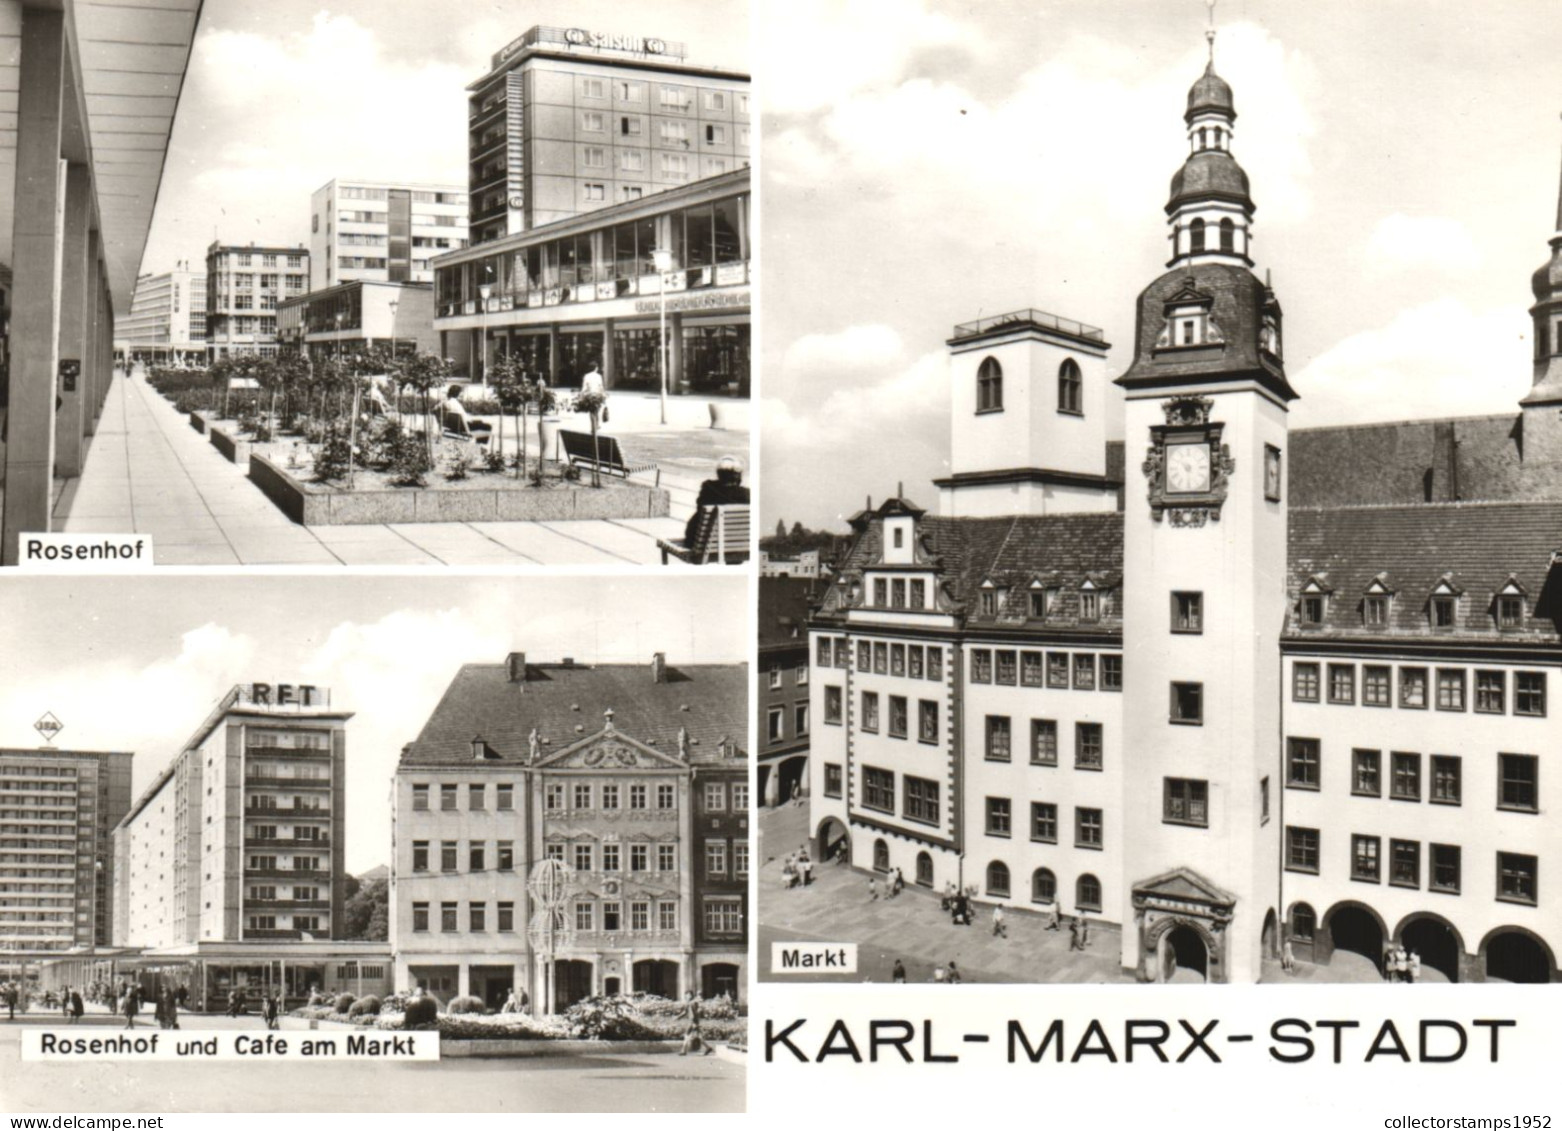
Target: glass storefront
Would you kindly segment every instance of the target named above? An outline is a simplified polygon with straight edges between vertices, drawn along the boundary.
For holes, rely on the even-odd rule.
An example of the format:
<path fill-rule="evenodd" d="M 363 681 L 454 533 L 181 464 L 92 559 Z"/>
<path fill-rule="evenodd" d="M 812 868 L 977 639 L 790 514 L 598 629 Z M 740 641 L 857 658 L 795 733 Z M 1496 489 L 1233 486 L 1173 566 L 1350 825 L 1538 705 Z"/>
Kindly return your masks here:
<path fill-rule="evenodd" d="M 602 331 L 579 331 L 561 330 L 558 336 L 559 353 L 555 386 L 579 388 L 582 378 L 594 365 L 600 366 L 602 362 L 604 335 Z"/>
<path fill-rule="evenodd" d="M 683 382 L 681 390 L 697 394 L 749 396 L 751 326 L 745 324 L 684 325 L 682 338 Z"/>
<path fill-rule="evenodd" d="M 660 388 L 660 364 L 658 354 L 660 329 L 652 328 L 614 329 L 613 373 L 610 386 L 615 389 L 657 392 Z"/>

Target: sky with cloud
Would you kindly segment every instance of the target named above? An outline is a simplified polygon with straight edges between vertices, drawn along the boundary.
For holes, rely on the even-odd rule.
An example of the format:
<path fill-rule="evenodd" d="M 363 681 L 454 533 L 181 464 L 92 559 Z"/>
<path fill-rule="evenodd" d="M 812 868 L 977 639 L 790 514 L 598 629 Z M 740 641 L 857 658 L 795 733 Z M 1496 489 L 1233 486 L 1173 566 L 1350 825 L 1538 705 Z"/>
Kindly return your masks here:
<path fill-rule="evenodd" d="M 1112 375 L 1126 368 L 1137 293 L 1164 270 L 1166 185 L 1185 156 L 1184 96 L 1206 63 L 1206 6 L 1193 0 L 1125 0 L 961 3 L 954 0 L 812 0 L 759 7 L 756 69 L 763 87 L 763 519 L 831 526 L 903 480 L 909 498 L 936 506 L 929 480 L 948 471 L 946 339 L 956 322 L 1031 306 L 1105 328 Z M 1300 394 L 1291 426 L 1510 411 L 1529 384 L 1529 274 L 1546 258 L 1557 203 L 1562 22 L 1538 20 L 1529 0 L 1487 2 L 1223 0 L 1217 7 L 1217 71 L 1233 85 L 1238 115 L 1233 151 L 1253 183 L 1257 270 L 1270 270 L 1286 314 L 1287 371 Z"/>
<path fill-rule="evenodd" d="M 462 663 L 499 663 L 512 650 L 542 661 L 646 663 L 659 650 L 672 662 L 743 662 L 750 637 L 747 582 L 741 578 L 545 577 L 367 577 L 183 576 L 161 573 L 137 578 L 13 578 L 0 588 L 0 746 L 31 748 L 41 745 L 32 723 L 50 711 L 64 724 L 56 748 L 134 751 L 133 789 L 137 797 L 172 760 L 221 697 L 238 683 L 309 683 L 330 689 L 333 706 L 357 713 L 347 726 L 348 870 L 358 873 L 390 860 L 390 783 L 402 745 L 414 740 Z"/>
<path fill-rule="evenodd" d="M 228 243 L 308 244 L 311 192 L 337 176 L 465 185 L 467 176 L 467 85 L 488 72 L 492 54 L 536 24 L 655 36 L 687 44 L 689 60 L 743 70 L 749 66 L 749 33 L 745 0 L 664 0 L 644 11 L 606 0 L 572 0 L 567 4 L 488 0 L 480 4 L 440 4 L 403 0 L 264 0 L 205 0 L 142 270 L 158 273 L 185 259 L 199 269 L 214 237 Z"/>

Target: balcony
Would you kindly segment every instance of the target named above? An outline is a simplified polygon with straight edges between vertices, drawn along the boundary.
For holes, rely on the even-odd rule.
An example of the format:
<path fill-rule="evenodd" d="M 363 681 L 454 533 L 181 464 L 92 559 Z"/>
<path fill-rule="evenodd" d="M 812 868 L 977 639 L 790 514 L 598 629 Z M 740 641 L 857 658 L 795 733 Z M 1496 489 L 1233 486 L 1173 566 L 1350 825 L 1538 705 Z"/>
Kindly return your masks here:
<path fill-rule="evenodd" d="M 1021 310 L 955 325 L 953 336 L 954 340 L 978 337 L 997 331 L 1028 326 L 1059 332 L 1074 337 L 1104 343 L 1104 333 L 1101 329 L 1034 309 L 1028 308 Z"/>
<path fill-rule="evenodd" d="M 244 879 L 272 878 L 286 880 L 293 882 L 309 882 L 326 883 L 330 881 L 330 873 L 325 868 L 306 870 L 275 868 L 254 868 L 244 867 L 243 872 Z"/>
<path fill-rule="evenodd" d="M 332 788 L 330 779 L 316 779 L 268 776 L 257 774 L 245 777 L 245 785 L 251 787 L 266 787 L 285 788 L 290 790 L 302 788 L 328 790 Z"/>
<path fill-rule="evenodd" d="M 304 851 L 316 849 L 328 849 L 330 845 L 329 838 L 309 839 L 279 838 L 266 838 L 247 835 L 244 839 L 244 847 L 261 848 L 269 848 Z"/>
<path fill-rule="evenodd" d="M 332 816 L 331 811 L 324 807 L 316 809 L 288 806 L 280 806 L 268 808 L 250 805 L 245 808 L 245 815 L 254 819 L 295 819 L 302 818 L 324 820 L 330 820 Z"/>
<path fill-rule="evenodd" d="M 244 904 L 246 911 L 261 913 L 276 911 L 321 912 L 328 912 L 330 908 L 330 900 L 295 900 L 283 898 L 265 899 L 245 896 Z"/>
<path fill-rule="evenodd" d="M 294 748 L 251 744 L 246 747 L 246 755 L 253 757 L 269 757 L 285 759 L 328 760 L 333 752 L 329 749 L 305 748 Z"/>

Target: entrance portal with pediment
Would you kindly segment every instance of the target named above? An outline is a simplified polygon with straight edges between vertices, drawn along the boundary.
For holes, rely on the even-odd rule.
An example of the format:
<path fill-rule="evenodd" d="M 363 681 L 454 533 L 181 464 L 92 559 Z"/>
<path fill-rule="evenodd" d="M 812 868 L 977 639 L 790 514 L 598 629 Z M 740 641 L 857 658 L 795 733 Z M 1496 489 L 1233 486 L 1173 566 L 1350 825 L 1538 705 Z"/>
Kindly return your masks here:
<path fill-rule="evenodd" d="M 1133 885 L 1132 897 L 1140 958 L 1137 977 L 1144 982 L 1228 981 L 1228 929 L 1234 917 L 1237 898 L 1188 868 L 1179 868 Z"/>

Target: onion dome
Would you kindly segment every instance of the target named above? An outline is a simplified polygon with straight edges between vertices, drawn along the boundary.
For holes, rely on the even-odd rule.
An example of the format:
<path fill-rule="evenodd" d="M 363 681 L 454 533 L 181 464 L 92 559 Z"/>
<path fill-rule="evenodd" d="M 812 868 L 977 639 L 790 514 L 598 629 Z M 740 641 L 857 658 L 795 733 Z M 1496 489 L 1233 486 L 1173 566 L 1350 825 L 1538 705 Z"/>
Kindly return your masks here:
<path fill-rule="evenodd" d="M 1188 94 L 1185 121 L 1191 121 L 1198 113 L 1209 112 L 1219 113 L 1234 121 L 1236 115 L 1232 91 L 1229 85 L 1215 73 L 1212 60 L 1203 74 L 1191 87 Z"/>
<path fill-rule="evenodd" d="M 1198 199 L 1226 199 L 1245 204 L 1252 210 L 1248 176 L 1231 155 L 1225 151 L 1205 150 L 1191 155 L 1172 177 L 1167 211 L 1172 211 L 1182 202 Z"/>

